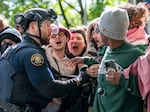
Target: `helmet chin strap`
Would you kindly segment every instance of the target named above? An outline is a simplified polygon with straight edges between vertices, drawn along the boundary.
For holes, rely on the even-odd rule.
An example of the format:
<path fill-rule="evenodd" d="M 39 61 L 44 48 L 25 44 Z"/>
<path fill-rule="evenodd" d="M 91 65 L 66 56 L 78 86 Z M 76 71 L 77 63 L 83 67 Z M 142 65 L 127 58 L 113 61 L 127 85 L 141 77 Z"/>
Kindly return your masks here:
<path fill-rule="evenodd" d="M 41 28 L 40 30 L 41 25 L 39 21 L 38 20 L 38 24 L 39 36 L 40 42 L 41 40 Z"/>
<path fill-rule="evenodd" d="M 41 37 L 41 33 L 40 24 L 38 21 L 38 24 L 39 36 L 28 33 L 25 33 L 28 35 L 39 39 L 41 44 L 44 45 L 43 41 Z"/>
<path fill-rule="evenodd" d="M 33 35 L 29 33 L 25 33 L 26 35 L 34 37 L 39 39 L 40 37 L 36 35 Z"/>
<path fill-rule="evenodd" d="M 41 46 L 42 44 L 39 36 L 33 35 L 29 33 L 26 33 L 24 34 L 35 40 L 34 38 L 38 39 L 39 41 L 36 42 Z"/>

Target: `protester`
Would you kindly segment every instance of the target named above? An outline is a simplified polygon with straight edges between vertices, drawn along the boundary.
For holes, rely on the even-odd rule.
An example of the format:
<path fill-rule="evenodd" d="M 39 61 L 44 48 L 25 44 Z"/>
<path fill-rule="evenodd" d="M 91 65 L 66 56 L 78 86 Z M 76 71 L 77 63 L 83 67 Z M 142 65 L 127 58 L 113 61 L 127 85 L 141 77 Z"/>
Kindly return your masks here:
<path fill-rule="evenodd" d="M 135 5 L 127 3 L 120 6 L 120 7 L 127 10 L 129 18 L 130 23 L 129 26 L 127 35 L 125 39 L 128 42 L 132 44 L 137 46 L 138 48 L 144 52 L 146 49 L 148 45 L 148 37 L 144 28 L 145 28 L 146 22 L 148 16 L 148 12 L 146 7 L 143 7 L 145 6 L 141 4 Z"/>
<path fill-rule="evenodd" d="M 10 27 L 6 27 L 5 30 L 4 28 L 2 32 L 1 30 L 0 37 L 0 54 L 4 54 L 3 53 L 9 46 L 14 45 L 20 42 L 21 42 L 22 38 L 21 34 L 14 28 Z"/>
<path fill-rule="evenodd" d="M 89 39 L 90 42 L 86 42 L 91 45 L 92 44 L 96 47 L 98 51 L 94 52 L 95 54 L 96 52 L 96 56 L 94 55 L 90 57 L 85 56 L 72 58 L 73 59 L 69 60 L 69 63 L 68 61 L 69 66 L 75 66 L 80 63 L 82 63 L 88 65 L 88 68 L 86 70 L 87 73 L 92 75 L 89 75 L 93 77 L 92 82 L 92 87 L 90 95 L 89 107 L 89 111 L 87 112 L 92 112 L 92 109 L 94 98 L 95 93 L 97 84 L 96 78 L 98 74 L 98 72 L 99 64 L 100 64 L 105 52 L 106 48 L 106 47 L 102 41 L 102 39 L 100 35 L 100 31 L 98 27 L 98 22 L 93 21 L 88 28 L 90 31 L 90 29 L 92 30 L 93 28 L 92 34 L 91 33 L 88 35 L 91 35 L 90 39 Z M 91 49 L 91 47 L 94 51 L 93 47 L 94 48 L 93 46 L 88 46 L 90 47 L 87 51 L 89 52 Z M 92 43 L 93 41 L 95 43 Z M 90 41 L 91 40 L 92 38 L 92 41 Z M 95 26 L 92 26 L 93 25 Z"/>
<path fill-rule="evenodd" d="M 143 101 L 139 93 L 138 87 L 138 83 L 136 82 L 137 78 L 135 77 L 131 77 L 127 80 L 121 75 L 117 75 L 114 79 L 113 71 L 121 71 L 135 61 L 138 57 L 139 56 L 143 54 L 141 51 L 134 46 L 130 44 L 125 41 L 125 37 L 128 30 L 129 22 L 128 14 L 126 10 L 115 7 L 112 8 L 104 11 L 100 17 L 99 24 L 100 34 L 102 38 L 104 45 L 108 46 L 108 47 L 102 60 L 99 70 L 97 78 L 98 83 L 97 86 L 97 90 L 95 96 L 93 107 L 93 112 L 107 112 L 105 111 L 114 112 L 138 112 L 136 111 L 142 112 Z M 116 80 L 119 79 L 118 83 L 115 83 L 115 79 Z"/>
<path fill-rule="evenodd" d="M 13 45 L 19 42 L 21 42 L 21 37 L 20 33 L 15 30 L 15 28 L 9 26 L 9 21 L 2 15 L 0 15 L 0 57 L 6 49 L 11 45 Z"/>
<path fill-rule="evenodd" d="M 97 71 L 98 67 L 96 67 L 100 64 L 105 52 L 107 47 L 106 47 L 102 41 L 102 39 L 100 35 L 100 31 L 98 27 L 98 23 L 93 30 L 92 39 L 94 40 L 97 47 L 97 49 L 99 49 L 97 52 L 97 56 L 87 57 L 89 56 L 84 56 L 80 57 L 78 56 L 74 58 L 73 58 L 68 62 L 69 66 L 73 66 L 71 67 L 75 66 L 80 63 L 85 64 L 89 66 L 87 69 L 88 74 L 89 73 L 92 75 L 90 76 L 97 77 L 97 73 L 98 69 Z M 88 73 L 88 68 L 92 68 L 94 69 L 89 69 L 89 71 Z"/>
<path fill-rule="evenodd" d="M 72 58 L 78 56 L 83 56 L 85 52 L 87 47 L 86 36 L 85 32 L 81 29 L 77 29 L 73 28 L 70 30 L 72 35 L 68 43 L 68 54 L 67 52 L 68 57 Z"/>
<path fill-rule="evenodd" d="M 74 75 L 75 73 L 75 66 L 73 67 L 69 67 L 67 64 L 67 63 L 69 60 L 70 59 L 66 56 L 67 44 L 68 42 L 71 37 L 71 33 L 68 29 L 63 27 L 59 27 L 59 33 L 57 34 L 52 34 L 50 37 L 50 47 L 46 48 L 46 53 L 48 57 L 52 67 L 53 67 L 56 72 L 57 70 L 57 73 L 55 74 L 60 75 L 57 77 L 61 76 L 60 77 L 64 75 Z"/>
<path fill-rule="evenodd" d="M 132 74 L 136 76 L 138 79 L 139 88 L 141 95 L 143 99 L 144 101 L 145 99 L 147 111 L 145 112 L 150 112 L 150 74 L 149 76 L 150 70 L 149 68 L 150 64 L 150 50 L 148 50 L 146 54 L 142 56 L 141 56 L 132 64 L 128 67 L 129 68 L 124 69 L 124 76 L 126 79 L 130 79 L 128 78 L 132 76 L 129 75 L 133 75 Z"/>
<path fill-rule="evenodd" d="M 98 21 L 100 19 L 97 18 L 93 20 L 89 23 L 89 24 L 87 28 L 87 33 L 86 31 L 87 36 L 86 34 L 87 40 L 87 47 L 85 55 L 88 56 L 92 56 L 93 57 L 97 56 L 97 54 L 98 48 L 94 39 L 93 40 L 93 35 L 95 31 L 96 25 L 97 27 Z"/>

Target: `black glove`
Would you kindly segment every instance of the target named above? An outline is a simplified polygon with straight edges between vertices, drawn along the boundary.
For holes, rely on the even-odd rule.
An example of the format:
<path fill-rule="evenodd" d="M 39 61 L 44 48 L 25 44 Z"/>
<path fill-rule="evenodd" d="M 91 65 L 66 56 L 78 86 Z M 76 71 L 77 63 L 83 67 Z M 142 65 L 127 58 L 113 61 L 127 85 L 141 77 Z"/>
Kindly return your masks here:
<path fill-rule="evenodd" d="M 84 71 L 80 71 L 80 72 L 76 79 L 78 83 L 78 85 L 81 85 L 88 82 L 91 77 L 85 72 Z"/>

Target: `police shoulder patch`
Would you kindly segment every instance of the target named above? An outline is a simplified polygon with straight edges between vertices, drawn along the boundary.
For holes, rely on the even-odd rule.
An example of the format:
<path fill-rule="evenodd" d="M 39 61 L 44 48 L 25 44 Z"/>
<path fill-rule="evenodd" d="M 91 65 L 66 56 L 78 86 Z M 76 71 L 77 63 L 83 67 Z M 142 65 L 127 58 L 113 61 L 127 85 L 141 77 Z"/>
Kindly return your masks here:
<path fill-rule="evenodd" d="M 38 53 L 36 53 L 32 55 L 31 58 L 31 63 L 36 66 L 42 66 L 44 62 L 44 57 L 40 54 Z"/>

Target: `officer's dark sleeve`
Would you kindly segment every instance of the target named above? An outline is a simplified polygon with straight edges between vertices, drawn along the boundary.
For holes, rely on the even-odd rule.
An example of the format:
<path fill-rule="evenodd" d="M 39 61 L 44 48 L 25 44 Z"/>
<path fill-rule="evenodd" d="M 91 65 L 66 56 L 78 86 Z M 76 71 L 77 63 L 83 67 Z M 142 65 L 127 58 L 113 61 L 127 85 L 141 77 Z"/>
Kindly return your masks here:
<path fill-rule="evenodd" d="M 68 80 L 69 81 L 50 80 L 48 81 L 44 81 L 46 82 L 41 83 L 35 87 L 40 91 L 41 94 L 50 99 L 53 98 L 61 97 L 67 95 L 65 94 L 69 94 L 75 97 L 78 93 L 78 89 L 76 83 L 76 82 Z"/>
<path fill-rule="evenodd" d="M 35 51 L 32 50 L 24 55 L 23 61 L 25 69 L 26 72 L 30 81 L 35 88 L 44 96 L 49 99 L 54 98 L 60 97 L 65 95 L 68 94 L 75 94 L 78 90 L 77 84 L 76 81 L 72 80 L 64 81 L 57 81 L 53 79 L 53 75 L 50 69 L 49 68 L 47 60 L 45 56 L 38 51 L 35 50 Z M 40 57 L 41 56 L 43 57 L 44 61 L 41 65 L 37 65 L 32 61 L 33 56 L 37 56 L 36 55 Z"/>

